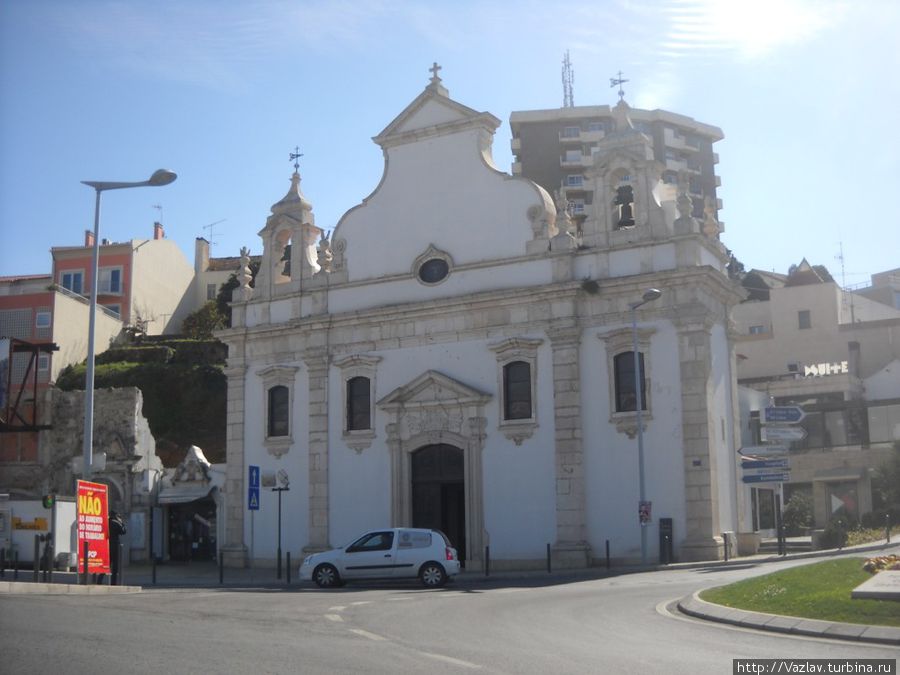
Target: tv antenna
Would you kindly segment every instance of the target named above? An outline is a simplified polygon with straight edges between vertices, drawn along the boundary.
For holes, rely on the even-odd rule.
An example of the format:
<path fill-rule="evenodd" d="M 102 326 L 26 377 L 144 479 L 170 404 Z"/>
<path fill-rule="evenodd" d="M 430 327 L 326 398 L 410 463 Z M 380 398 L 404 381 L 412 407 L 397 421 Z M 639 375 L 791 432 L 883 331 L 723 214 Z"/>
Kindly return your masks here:
<path fill-rule="evenodd" d="M 845 258 L 843 252 L 843 248 L 842 241 L 839 241 L 839 254 L 834 258 L 840 262 L 841 266 L 842 287 L 846 289 L 847 285 L 846 283 L 845 262 Z"/>
<path fill-rule="evenodd" d="M 563 107 L 574 107 L 573 84 L 573 80 L 574 72 L 572 67 L 568 50 L 567 49 L 562 64 L 562 80 L 564 95 Z"/>
<path fill-rule="evenodd" d="M 210 247 L 211 251 L 213 246 L 216 242 L 213 240 L 214 234 L 213 229 L 215 225 L 226 221 L 228 219 L 221 219 L 209 224 L 202 227 L 203 230 L 209 230 L 208 239 Z"/>
<path fill-rule="evenodd" d="M 625 93 L 621 85 L 630 81 L 622 78 L 623 73 L 619 70 L 617 78 L 610 78 L 610 88 L 617 86 L 619 87 L 618 94 L 620 98 L 620 101 L 623 101 Z"/>
<path fill-rule="evenodd" d="M 163 206 L 160 204 L 155 204 L 150 206 L 155 209 L 159 211 L 158 223 L 163 224 Z"/>

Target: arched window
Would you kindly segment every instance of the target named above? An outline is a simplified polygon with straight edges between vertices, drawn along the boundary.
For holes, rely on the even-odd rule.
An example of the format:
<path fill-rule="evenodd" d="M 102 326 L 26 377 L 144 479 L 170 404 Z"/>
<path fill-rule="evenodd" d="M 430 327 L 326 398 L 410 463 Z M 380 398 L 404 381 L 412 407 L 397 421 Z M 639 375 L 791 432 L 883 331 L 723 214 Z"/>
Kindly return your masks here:
<path fill-rule="evenodd" d="M 617 354 L 614 358 L 615 404 L 615 412 L 634 412 L 637 408 L 636 404 L 637 400 L 635 389 L 634 352 L 630 351 Z M 647 410 L 646 381 L 644 374 L 644 353 L 638 352 L 639 369 L 642 404 L 641 409 Z"/>
<path fill-rule="evenodd" d="M 289 422 L 290 414 L 290 397 L 288 387 L 281 385 L 271 387 L 268 391 L 268 417 L 267 436 L 271 438 L 275 437 L 288 436 L 290 432 Z"/>
<path fill-rule="evenodd" d="M 504 408 L 504 420 L 531 419 L 533 416 L 532 412 L 531 377 L 531 368 L 529 363 L 522 361 L 513 361 L 503 366 Z"/>
<path fill-rule="evenodd" d="M 371 428 L 370 398 L 370 379 L 362 376 L 356 376 L 348 380 L 346 385 L 347 405 L 347 413 L 346 418 L 348 431 L 367 430 Z"/>
<path fill-rule="evenodd" d="M 616 225 L 616 229 L 630 228 L 635 226 L 634 211 L 633 212 L 634 195 L 632 185 L 623 184 L 616 187 L 616 194 L 614 202 L 617 207 L 618 217 Z"/>

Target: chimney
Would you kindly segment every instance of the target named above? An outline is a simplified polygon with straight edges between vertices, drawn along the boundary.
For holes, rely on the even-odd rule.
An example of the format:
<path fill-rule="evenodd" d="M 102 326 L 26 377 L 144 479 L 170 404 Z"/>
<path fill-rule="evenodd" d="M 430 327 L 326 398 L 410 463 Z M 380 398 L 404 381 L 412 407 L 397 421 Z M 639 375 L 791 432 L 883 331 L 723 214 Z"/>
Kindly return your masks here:
<path fill-rule="evenodd" d="M 165 238 L 165 233 L 162 224 L 158 222 L 154 222 L 154 240 L 157 240 Z"/>
<path fill-rule="evenodd" d="M 84 243 L 84 247 L 93 247 L 94 243 L 94 233 L 90 230 L 85 230 Z"/>
<path fill-rule="evenodd" d="M 195 274 L 200 274 L 207 271 L 209 267 L 210 251 L 209 242 L 204 238 L 198 236 L 195 240 L 195 256 L 194 260 Z"/>

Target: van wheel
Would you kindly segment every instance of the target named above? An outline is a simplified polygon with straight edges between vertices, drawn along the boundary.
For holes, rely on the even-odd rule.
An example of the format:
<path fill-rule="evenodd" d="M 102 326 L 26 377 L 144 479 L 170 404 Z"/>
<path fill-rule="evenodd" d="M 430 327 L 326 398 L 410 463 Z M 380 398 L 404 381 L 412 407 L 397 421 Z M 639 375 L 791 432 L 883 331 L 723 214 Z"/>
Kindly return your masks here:
<path fill-rule="evenodd" d="M 338 572 L 336 568 L 329 564 L 321 564 L 313 571 L 313 581 L 321 588 L 332 588 L 341 584 Z"/>
<path fill-rule="evenodd" d="M 420 578 L 423 585 L 428 588 L 437 588 L 441 587 L 446 583 L 447 577 L 445 572 L 442 566 L 435 562 L 429 562 L 424 564 L 420 570 Z"/>

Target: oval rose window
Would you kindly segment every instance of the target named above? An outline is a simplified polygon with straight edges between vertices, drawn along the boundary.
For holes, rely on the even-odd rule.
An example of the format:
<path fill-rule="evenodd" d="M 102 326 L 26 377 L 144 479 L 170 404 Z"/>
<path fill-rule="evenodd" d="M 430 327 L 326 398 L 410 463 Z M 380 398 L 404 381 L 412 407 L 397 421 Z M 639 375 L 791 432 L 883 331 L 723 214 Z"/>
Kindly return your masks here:
<path fill-rule="evenodd" d="M 439 258 L 433 258 L 426 261 L 419 267 L 418 274 L 419 279 L 424 283 L 429 284 L 436 284 L 446 278 L 449 273 L 449 266 L 446 260 Z"/>

